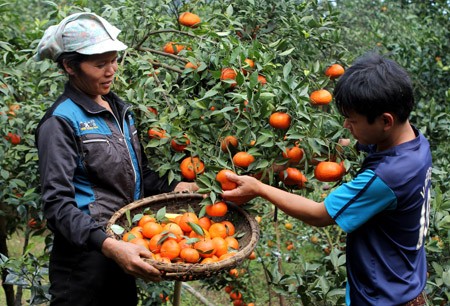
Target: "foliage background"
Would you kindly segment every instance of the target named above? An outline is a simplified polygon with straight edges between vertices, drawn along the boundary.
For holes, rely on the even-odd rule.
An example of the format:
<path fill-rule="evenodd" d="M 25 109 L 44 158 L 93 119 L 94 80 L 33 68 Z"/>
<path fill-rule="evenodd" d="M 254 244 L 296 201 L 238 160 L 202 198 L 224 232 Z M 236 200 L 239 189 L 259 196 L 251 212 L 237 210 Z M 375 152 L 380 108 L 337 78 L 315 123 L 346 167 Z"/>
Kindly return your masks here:
<path fill-rule="evenodd" d="M 311 107 L 308 93 L 319 88 L 333 89 L 334 82 L 322 74 L 327 65 L 337 62 L 346 67 L 357 57 L 369 51 L 377 51 L 397 61 L 407 69 L 414 81 L 417 106 L 410 120 L 430 139 L 434 161 L 432 214 L 427 245 L 430 276 L 427 287 L 432 305 L 440 305 L 450 299 L 449 231 L 450 227 L 449 166 L 450 78 L 449 73 L 449 3 L 445 1 L 259 1 L 255 0 L 219 1 L 143 1 L 123 0 L 101 1 L 41 1 L 35 0 L 1 1 L 0 6 L 2 32 L 0 32 L 0 135 L 15 132 L 21 136 L 21 143 L 15 146 L 2 137 L 0 151 L 0 233 L 4 287 L 8 293 L 15 289 L 16 299 L 21 300 L 22 289 L 26 291 L 29 304 L 46 303 L 48 250 L 51 246 L 51 236 L 42 226 L 34 135 L 34 128 L 46 109 L 61 92 L 66 77 L 50 62 L 35 63 L 31 58 L 44 30 L 72 12 L 84 10 L 100 14 L 122 29 L 121 38 L 130 47 L 122 58 L 114 90 L 136 107 L 142 134 L 142 140 L 154 168 L 171 179 L 181 180 L 178 164 L 186 154 L 173 152 L 169 145 L 170 139 L 147 139 L 147 130 L 152 127 L 164 128 L 170 137 L 187 134 L 192 142 L 187 154 L 200 156 L 207 166 L 207 172 L 197 180 L 205 192 L 210 192 L 209 202 L 221 191 L 213 176 L 220 168 L 230 168 L 239 173 L 259 173 L 273 163 L 285 163 L 279 153 L 300 140 L 306 156 L 299 166 L 309 181 L 306 189 L 290 190 L 320 201 L 334 186 L 318 182 L 313 178 L 314 159 L 328 159 L 333 156 L 345 161 L 348 172 L 344 180 L 350 180 L 362 158 L 348 148 L 336 155 L 337 140 L 348 135 L 341 127 L 342 120 L 332 105 L 324 108 Z M 245 301 L 268 305 L 301 301 L 305 305 L 343 305 L 345 236 L 337 227 L 322 229 L 307 227 L 279 212 L 263 201 L 257 200 L 245 207 L 256 216 L 262 216 L 262 236 L 257 248 L 258 260 L 247 263 L 245 272 L 238 280 L 225 276 L 201 285 L 218 290 L 231 283 L 245 292 Z M 229 134 L 237 135 L 241 149 L 253 153 L 258 160 L 247 169 L 234 168 L 228 154 L 219 151 L 220 138 Z M 218 79 L 223 67 L 244 67 L 244 58 L 253 58 L 257 65 L 252 74 L 239 73 L 234 91 Z M 171 284 L 142 285 L 142 304 L 160 304 L 159 294 L 171 294 Z M 294 119 L 287 133 L 270 129 L 267 117 L 275 110 L 288 111 Z M 23 232 L 25 239 L 21 257 L 9 257 L 5 243 L 13 232 Z M 180 26 L 176 16 L 187 9 L 203 17 L 201 27 L 190 29 Z M 174 41 L 190 46 L 175 57 L 159 53 L 166 41 Z M 36 237 L 45 237 L 45 250 L 35 254 L 30 243 Z M 270 171 L 265 174 L 271 184 L 286 188 Z M 187 61 L 201 63 L 196 71 L 183 69 Z M 261 86 L 257 81 L 258 74 L 264 74 L 269 84 Z M 21 105 L 14 115 L 8 113 L 10 105 Z M 295 241 L 294 252 L 285 247 Z M 266 279 L 265 285 L 258 284 L 254 279 Z M 147 107 L 158 109 L 158 115 L 151 113 Z M 288 223 L 293 224 L 293 230 L 283 227 Z M 257 145 L 249 147 L 250 140 L 256 140 Z M 244 99 L 250 102 L 245 108 Z"/>

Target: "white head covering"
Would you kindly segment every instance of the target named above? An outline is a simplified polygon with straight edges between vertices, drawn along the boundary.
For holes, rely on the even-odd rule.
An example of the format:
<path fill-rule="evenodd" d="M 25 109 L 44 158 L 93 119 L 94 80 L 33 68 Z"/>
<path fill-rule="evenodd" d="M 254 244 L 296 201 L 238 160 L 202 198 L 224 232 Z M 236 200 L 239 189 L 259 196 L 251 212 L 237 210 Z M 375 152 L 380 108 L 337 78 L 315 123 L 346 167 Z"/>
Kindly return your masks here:
<path fill-rule="evenodd" d="M 58 25 L 50 26 L 45 32 L 43 37 L 38 45 L 37 53 L 34 57 L 35 61 L 39 61 L 47 58 L 56 61 L 61 54 L 65 52 L 76 52 L 87 55 L 98 54 L 113 51 L 120 51 L 124 50 L 128 47 L 117 39 L 120 30 L 112 25 L 101 17 L 93 13 L 77 13 L 69 16 L 62 20 Z"/>

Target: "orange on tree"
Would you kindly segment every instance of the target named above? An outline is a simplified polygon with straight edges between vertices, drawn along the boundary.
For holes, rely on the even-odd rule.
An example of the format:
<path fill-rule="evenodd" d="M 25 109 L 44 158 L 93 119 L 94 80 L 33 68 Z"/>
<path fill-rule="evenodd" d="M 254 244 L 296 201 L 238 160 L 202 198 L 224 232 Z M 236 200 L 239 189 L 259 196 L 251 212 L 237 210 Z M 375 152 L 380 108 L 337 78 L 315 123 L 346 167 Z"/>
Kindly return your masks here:
<path fill-rule="evenodd" d="M 148 134 L 149 138 L 154 139 L 159 139 L 166 138 L 166 131 L 162 129 L 158 128 L 151 128 L 148 130 Z"/>
<path fill-rule="evenodd" d="M 244 168 L 246 168 L 252 163 L 256 160 L 255 159 L 252 155 L 247 152 L 246 152 L 243 151 L 239 152 L 234 155 L 232 160 L 234 165 Z"/>
<path fill-rule="evenodd" d="M 152 107 L 147 107 L 148 111 L 149 111 L 154 114 L 157 115 L 158 115 L 158 112 L 156 108 Z"/>
<path fill-rule="evenodd" d="M 313 105 L 325 105 L 329 104 L 332 100 L 332 95 L 328 90 L 324 89 L 320 89 L 320 90 L 313 91 L 310 95 L 310 100 Z"/>
<path fill-rule="evenodd" d="M 185 135 L 183 136 L 178 138 L 174 138 L 172 139 L 170 144 L 172 149 L 175 151 L 179 152 L 183 152 L 185 149 L 190 143 L 190 142 L 189 138 Z"/>
<path fill-rule="evenodd" d="M 233 286 L 229 285 L 228 285 L 224 287 L 224 289 L 226 293 L 230 293 L 233 289 Z"/>
<path fill-rule="evenodd" d="M 182 176 L 186 179 L 189 180 L 193 180 L 197 177 L 196 176 L 201 174 L 205 171 L 205 166 L 203 162 L 197 157 L 185 157 L 180 164 L 180 168 Z"/>
<path fill-rule="evenodd" d="M 256 252 L 254 251 L 252 251 L 250 255 L 248 257 L 249 260 L 252 260 L 256 259 L 257 255 L 256 257 Z"/>
<path fill-rule="evenodd" d="M 302 149 L 296 146 L 292 146 L 294 147 L 288 147 L 284 153 L 283 151 L 283 157 L 289 159 L 289 162 L 292 164 L 298 164 L 301 160 L 303 157 L 304 153 Z"/>
<path fill-rule="evenodd" d="M 197 15 L 193 13 L 189 12 L 183 12 L 179 17 L 179 23 L 185 26 L 190 27 L 194 27 L 200 23 L 201 21 L 200 17 Z"/>
<path fill-rule="evenodd" d="M 175 54 L 175 55 L 179 53 L 179 52 L 185 48 L 185 46 L 180 44 L 177 44 L 173 42 L 169 42 L 163 47 L 163 51 L 170 54 Z"/>
<path fill-rule="evenodd" d="M 239 291 L 235 290 L 236 291 L 232 291 L 230 294 L 230 298 L 233 300 L 238 300 L 242 299 L 242 295 Z"/>
<path fill-rule="evenodd" d="M 231 150 L 237 148 L 238 144 L 238 140 L 235 136 L 231 135 L 228 135 L 221 140 L 221 149 L 225 154 L 226 152 L 227 154 L 228 150 L 233 151 Z"/>
<path fill-rule="evenodd" d="M 185 64 L 185 68 L 188 69 L 190 68 L 195 70 L 195 69 L 199 68 L 197 67 L 199 66 L 191 62 L 189 62 Z"/>
<path fill-rule="evenodd" d="M 254 61 L 248 58 L 247 57 L 244 61 L 245 66 L 243 67 L 247 67 L 247 66 L 252 69 L 256 66 L 255 65 Z M 243 75 L 247 75 L 248 73 L 248 71 L 244 68 L 241 69 L 241 70 L 243 74 Z"/>
<path fill-rule="evenodd" d="M 225 80 L 235 80 L 237 76 L 237 72 L 232 68 L 223 68 L 221 71 L 221 73 L 220 80 L 224 81 Z M 236 86 L 236 82 L 230 84 L 230 87 L 234 87 Z"/>
<path fill-rule="evenodd" d="M 262 83 L 260 84 L 262 85 L 266 85 L 267 83 L 267 79 L 262 75 L 258 75 L 258 79 L 257 77 L 258 82 Z"/>
<path fill-rule="evenodd" d="M 324 182 L 330 182 L 337 181 L 341 179 L 345 173 L 345 167 L 343 166 L 343 162 L 339 163 L 331 161 L 323 161 L 318 163 L 314 170 L 314 175 L 317 180 Z"/>
<path fill-rule="evenodd" d="M 271 114 L 269 118 L 269 123 L 273 128 L 285 130 L 289 128 L 290 126 L 291 121 L 291 117 L 289 114 L 282 112 L 276 112 L 272 114 Z"/>
<path fill-rule="evenodd" d="M 345 70 L 341 65 L 336 63 L 329 66 L 325 71 L 325 75 L 329 77 L 330 79 L 334 79 L 339 77 L 344 74 Z"/>
<path fill-rule="evenodd" d="M 8 133 L 4 138 L 5 139 L 11 143 L 12 145 L 16 145 L 20 144 L 21 140 L 21 137 L 15 133 L 9 132 Z"/>
<path fill-rule="evenodd" d="M 284 184 L 289 186 L 298 185 L 299 187 L 303 187 L 303 186 L 307 181 L 306 177 L 302 174 L 300 170 L 297 169 L 292 167 L 289 167 L 284 170 L 280 172 L 279 173 L 279 178 Z"/>
<path fill-rule="evenodd" d="M 229 275 L 232 276 L 236 278 L 239 276 L 239 271 L 235 268 L 233 268 L 229 270 Z"/>
<path fill-rule="evenodd" d="M 220 201 L 213 204 L 207 204 L 205 208 L 206 214 L 212 217 L 221 217 L 225 215 L 227 213 L 228 209 L 228 205 L 224 202 L 222 201 Z M 211 225 L 211 221 L 209 224 L 208 230 Z"/>
<path fill-rule="evenodd" d="M 231 190 L 236 188 L 237 186 L 237 184 L 236 183 L 229 180 L 226 175 L 227 173 L 234 174 L 234 172 L 230 170 L 226 169 L 223 169 L 219 171 L 216 176 L 216 180 L 221 184 L 222 190 Z"/>

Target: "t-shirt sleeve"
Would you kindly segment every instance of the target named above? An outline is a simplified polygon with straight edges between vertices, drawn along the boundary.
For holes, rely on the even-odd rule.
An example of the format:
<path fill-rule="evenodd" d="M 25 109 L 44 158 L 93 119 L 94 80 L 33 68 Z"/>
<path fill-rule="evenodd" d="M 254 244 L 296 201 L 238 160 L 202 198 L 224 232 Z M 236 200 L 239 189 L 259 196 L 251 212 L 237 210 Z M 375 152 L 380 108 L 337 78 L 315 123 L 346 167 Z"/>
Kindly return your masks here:
<path fill-rule="evenodd" d="M 350 182 L 343 184 L 335 190 L 331 192 L 324 202 L 328 213 L 345 232 L 350 233 L 359 227 L 372 217 L 382 211 L 387 210 L 395 209 L 397 202 L 394 192 L 371 170 L 365 170 Z"/>

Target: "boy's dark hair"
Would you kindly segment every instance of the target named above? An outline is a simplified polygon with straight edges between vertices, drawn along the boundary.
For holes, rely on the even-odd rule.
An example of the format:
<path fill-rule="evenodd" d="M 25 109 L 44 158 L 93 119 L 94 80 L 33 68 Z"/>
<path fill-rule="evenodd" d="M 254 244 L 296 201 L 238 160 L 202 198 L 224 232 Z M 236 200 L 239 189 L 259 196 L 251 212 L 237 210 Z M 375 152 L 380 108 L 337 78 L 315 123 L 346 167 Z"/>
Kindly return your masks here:
<path fill-rule="evenodd" d="M 59 68 L 66 72 L 66 71 L 63 64 L 64 60 L 66 61 L 67 65 L 73 69 L 76 73 L 80 73 L 81 71 L 80 64 L 88 59 L 89 56 L 75 52 L 65 52 L 60 55 L 56 61 L 58 65 Z"/>
<path fill-rule="evenodd" d="M 414 101 L 412 85 L 411 81 L 406 71 L 394 61 L 384 58 L 378 54 L 374 53 L 370 53 L 357 59 L 351 67 L 347 69 L 343 76 L 339 80 L 334 91 L 335 100 L 339 111 L 342 115 L 346 116 L 353 111 L 361 115 L 366 116 L 368 123 L 373 123 L 375 118 L 386 112 L 395 115 L 400 122 L 405 122 L 408 118 L 414 106 Z"/>

